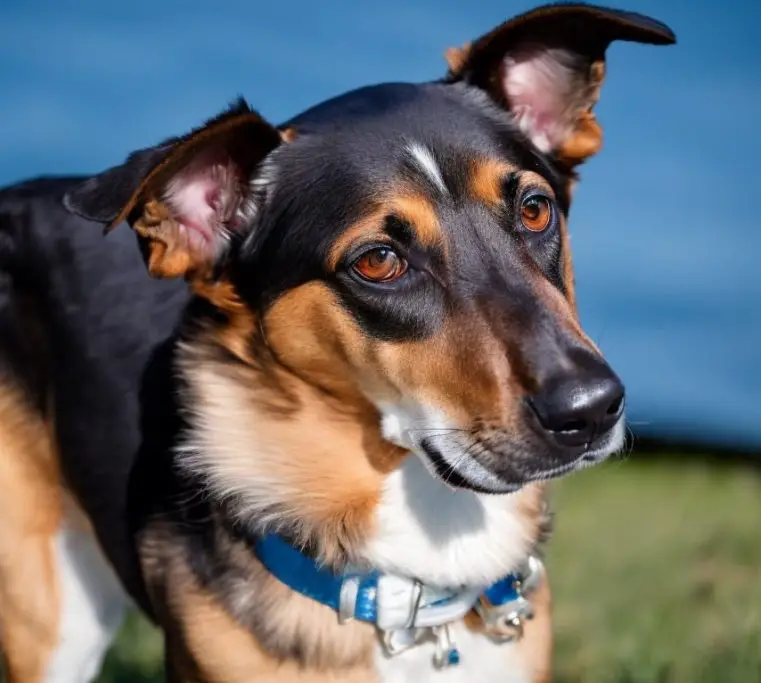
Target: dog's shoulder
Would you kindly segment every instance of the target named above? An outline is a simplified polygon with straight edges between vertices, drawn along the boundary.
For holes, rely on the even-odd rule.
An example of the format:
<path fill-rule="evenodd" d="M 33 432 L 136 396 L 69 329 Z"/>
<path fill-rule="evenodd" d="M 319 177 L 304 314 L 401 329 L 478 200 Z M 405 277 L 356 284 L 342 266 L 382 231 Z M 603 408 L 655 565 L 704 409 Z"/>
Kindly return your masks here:
<path fill-rule="evenodd" d="M 164 360 L 159 350 L 172 338 L 190 294 L 183 281 L 161 281 L 148 277 L 133 232 L 123 226 L 104 237 L 102 226 L 67 212 L 62 197 L 83 179 L 69 178 L 42 178 L 0 190 L 0 377 L 23 390 L 40 412 L 54 410 L 60 462 L 68 484 L 84 509 L 92 518 L 102 544 L 127 583 L 131 579 L 123 556 L 129 543 L 121 524 L 115 522 L 124 511 L 128 475 L 145 434 L 142 420 L 144 394 L 154 391 Z"/>

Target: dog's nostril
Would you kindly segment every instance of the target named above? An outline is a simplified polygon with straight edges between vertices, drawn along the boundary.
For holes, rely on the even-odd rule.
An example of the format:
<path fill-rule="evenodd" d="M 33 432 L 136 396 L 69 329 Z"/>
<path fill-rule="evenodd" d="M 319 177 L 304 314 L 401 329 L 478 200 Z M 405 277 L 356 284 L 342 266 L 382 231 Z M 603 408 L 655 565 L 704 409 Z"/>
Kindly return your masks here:
<path fill-rule="evenodd" d="M 566 432 L 576 432 L 585 430 L 588 426 L 584 420 L 571 420 L 559 426 L 560 428 L 553 431 Z"/>
<path fill-rule="evenodd" d="M 613 416 L 618 415 L 622 407 L 623 402 L 624 398 L 623 394 L 620 394 L 611 404 L 606 412 L 608 416 L 609 415 Z"/>

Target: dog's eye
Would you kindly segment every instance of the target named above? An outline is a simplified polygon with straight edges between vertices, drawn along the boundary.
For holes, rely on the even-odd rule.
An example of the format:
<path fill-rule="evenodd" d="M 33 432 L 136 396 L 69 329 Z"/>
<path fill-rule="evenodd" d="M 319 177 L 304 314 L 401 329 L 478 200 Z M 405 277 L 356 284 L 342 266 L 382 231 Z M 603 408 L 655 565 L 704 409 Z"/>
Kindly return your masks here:
<path fill-rule="evenodd" d="M 551 223 L 553 214 L 552 206 L 550 200 L 546 197 L 542 195 L 531 195 L 522 201 L 520 209 L 521 222 L 524 227 L 533 232 L 541 232 L 548 228 Z"/>
<path fill-rule="evenodd" d="M 407 271 L 407 263 L 390 248 L 386 247 L 378 247 L 364 253 L 352 266 L 355 272 L 365 279 L 376 282 L 389 282 L 402 276 Z"/>

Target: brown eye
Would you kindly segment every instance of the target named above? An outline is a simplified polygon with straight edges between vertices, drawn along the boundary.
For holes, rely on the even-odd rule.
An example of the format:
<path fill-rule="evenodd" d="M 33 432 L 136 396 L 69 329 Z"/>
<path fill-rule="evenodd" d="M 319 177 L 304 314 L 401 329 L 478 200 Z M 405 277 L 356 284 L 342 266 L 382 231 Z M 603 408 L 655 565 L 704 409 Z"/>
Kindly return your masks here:
<path fill-rule="evenodd" d="M 362 255 L 354 264 L 353 268 L 359 275 L 368 280 L 379 282 L 388 282 L 396 279 L 405 273 L 407 269 L 407 265 L 405 261 L 398 256 L 393 250 L 387 247 L 380 247 L 371 250 Z"/>
<path fill-rule="evenodd" d="M 532 195 L 524 200 L 521 205 L 521 221 L 524 227 L 533 232 L 542 232 L 550 225 L 552 218 L 552 209 L 549 198 L 539 195 Z"/>

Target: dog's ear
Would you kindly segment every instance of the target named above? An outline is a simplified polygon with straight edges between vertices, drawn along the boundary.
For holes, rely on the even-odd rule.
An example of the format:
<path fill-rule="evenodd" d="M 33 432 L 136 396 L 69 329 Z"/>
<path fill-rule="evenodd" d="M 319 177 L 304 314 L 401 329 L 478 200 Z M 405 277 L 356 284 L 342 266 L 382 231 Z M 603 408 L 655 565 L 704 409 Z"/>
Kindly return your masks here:
<path fill-rule="evenodd" d="M 284 138 L 241 99 L 224 113 L 183 137 L 171 139 L 156 147 L 135 152 L 121 165 L 88 179 L 64 196 L 64 204 L 69 211 L 112 228 L 125 219 L 138 234 L 150 273 L 159 277 L 194 276 L 211 271 L 224 253 L 230 235 L 239 227 L 250 222 L 256 210 L 255 179 L 257 166 Z"/>
<path fill-rule="evenodd" d="M 463 81 L 487 91 L 494 101 L 509 111 L 520 128 L 541 152 L 552 154 L 562 163 L 571 168 L 597 152 L 602 145 L 602 132 L 592 110 L 598 98 L 605 71 L 605 52 L 612 41 L 619 40 L 658 45 L 674 44 L 675 36 L 667 26 L 651 18 L 639 14 L 581 4 L 554 4 L 538 8 L 504 23 L 471 44 L 446 51 L 449 70 L 446 80 L 450 82 Z"/>

